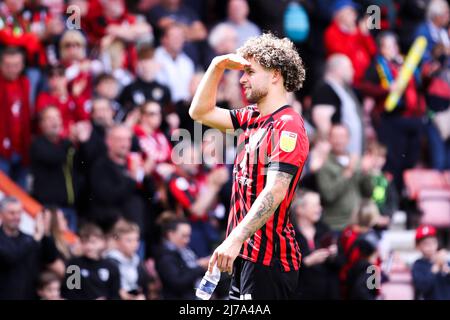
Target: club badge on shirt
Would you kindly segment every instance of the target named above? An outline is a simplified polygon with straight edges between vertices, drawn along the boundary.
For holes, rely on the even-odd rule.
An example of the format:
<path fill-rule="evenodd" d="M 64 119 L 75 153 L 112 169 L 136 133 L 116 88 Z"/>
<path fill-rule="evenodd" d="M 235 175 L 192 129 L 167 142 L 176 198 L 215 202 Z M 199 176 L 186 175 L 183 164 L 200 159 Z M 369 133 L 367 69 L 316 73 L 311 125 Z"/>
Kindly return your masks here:
<path fill-rule="evenodd" d="M 105 268 L 100 268 L 98 271 L 99 278 L 103 281 L 105 282 L 108 281 L 109 277 L 110 273 L 109 275 L 109 270 Z"/>
<path fill-rule="evenodd" d="M 283 151 L 288 152 L 292 152 L 295 148 L 297 140 L 297 134 L 293 132 L 286 131 L 282 131 L 281 133 L 280 142 L 280 149 Z"/>
<path fill-rule="evenodd" d="M 136 105 L 140 105 L 144 103 L 145 101 L 145 96 L 141 91 L 137 91 L 133 93 L 133 101 Z"/>
<path fill-rule="evenodd" d="M 157 100 L 158 101 L 162 99 L 164 93 L 162 89 L 160 88 L 154 88 L 152 91 L 152 95 L 153 99 Z"/>
<path fill-rule="evenodd" d="M 175 183 L 176 183 L 177 188 L 183 191 L 185 191 L 189 189 L 189 185 L 188 181 L 184 178 L 182 177 L 178 177 L 180 178 L 177 178 Z"/>
<path fill-rule="evenodd" d="M 21 103 L 19 100 L 17 101 L 12 105 L 11 110 L 12 114 L 14 117 L 18 117 L 20 116 L 21 108 Z"/>

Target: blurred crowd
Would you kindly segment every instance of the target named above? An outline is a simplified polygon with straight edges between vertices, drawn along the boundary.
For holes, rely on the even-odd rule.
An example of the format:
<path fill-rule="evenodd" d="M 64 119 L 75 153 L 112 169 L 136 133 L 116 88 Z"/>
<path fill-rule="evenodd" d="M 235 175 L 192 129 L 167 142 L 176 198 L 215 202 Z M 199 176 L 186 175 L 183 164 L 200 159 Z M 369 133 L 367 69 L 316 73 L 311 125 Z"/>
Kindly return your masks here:
<path fill-rule="evenodd" d="M 19 229 L 24 205 L 17 198 L 0 194 L 0 299 L 194 299 L 194 288 L 205 272 L 210 254 L 223 238 L 229 211 L 235 138 L 196 127 L 187 110 L 203 74 L 214 56 L 233 52 L 249 38 L 267 32 L 294 38 L 307 70 L 305 87 L 289 96 L 292 106 L 303 115 L 311 143 L 310 153 L 291 212 L 303 258 L 298 299 L 380 299 L 379 291 L 368 288 L 368 267 L 384 264 L 377 248 L 397 209 L 407 210 L 403 173 L 409 168 L 420 167 L 450 170 L 450 12 L 447 0 L 379 0 L 375 1 L 323 0 L 282 1 L 274 0 L 89 0 L 5 0 L 0 3 L 0 169 L 46 208 L 36 218 L 35 234 L 26 235 Z M 418 226 L 409 217 L 408 228 L 417 228 L 416 243 L 423 256 L 412 268 L 417 299 L 450 299 L 450 269 L 433 226 Z M 427 39 L 425 53 L 393 111 L 386 111 L 385 98 L 400 87 L 398 76 L 410 47 L 419 35 Z M 227 71 L 219 86 L 217 105 L 230 110 L 247 105 L 239 80 L 240 71 Z M 219 299 L 228 295 L 226 274 L 214 295 Z M 376 4 L 380 15 L 376 24 L 365 9 Z M 295 29 L 295 13 L 305 15 L 303 28 Z"/>

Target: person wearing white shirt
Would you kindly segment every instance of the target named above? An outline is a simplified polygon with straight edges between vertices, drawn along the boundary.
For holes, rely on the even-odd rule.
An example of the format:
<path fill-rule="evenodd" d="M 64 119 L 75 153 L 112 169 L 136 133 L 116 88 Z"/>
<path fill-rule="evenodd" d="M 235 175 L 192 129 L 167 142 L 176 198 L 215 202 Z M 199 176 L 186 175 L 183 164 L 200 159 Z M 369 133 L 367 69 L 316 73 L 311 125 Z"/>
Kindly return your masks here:
<path fill-rule="evenodd" d="M 261 35 L 261 30 L 257 25 L 252 22 L 248 20 L 249 10 L 249 6 L 247 0 L 231 0 L 228 2 L 227 13 L 227 23 L 233 27 L 236 31 L 238 35 L 238 40 L 237 47 L 241 47 L 245 42 L 248 38 Z"/>
<path fill-rule="evenodd" d="M 194 64 L 190 58 L 182 51 L 185 40 L 184 31 L 181 26 L 174 24 L 166 29 L 162 38 L 161 39 L 161 46 L 155 50 L 155 60 L 162 66 L 155 79 L 160 83 L 168 86 L 171 92 L 172 102 L 175 103 L 189 98 L 189 85 L 195 71 Z"/>

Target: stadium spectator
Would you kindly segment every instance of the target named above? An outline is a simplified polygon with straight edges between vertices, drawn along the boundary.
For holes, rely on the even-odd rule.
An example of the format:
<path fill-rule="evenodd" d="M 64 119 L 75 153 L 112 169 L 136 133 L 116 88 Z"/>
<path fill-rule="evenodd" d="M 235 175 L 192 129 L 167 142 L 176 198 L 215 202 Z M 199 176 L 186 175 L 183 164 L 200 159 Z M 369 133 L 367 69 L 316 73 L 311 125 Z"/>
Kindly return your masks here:
<path fill-rule="evenodd" d="M 429 2 L 426 11 L 426 21 L 425 21 L 419 25 L 415 33 L 415 37 L 424 36 L 427 41 L 427 47 L 423 57 L 425 61 L 432 59 L 432 50 L 438 43 L 444 46 L 446 54 L 450 56 L 450 37 L 447 31 L 447 28 L 450 21 L 450 8 L 448 2 L 444 0 L 433 0 Z"/>
<path fill-rule="evenodd" d="M 78 100 L 80 104 L 84 107 L 84 103 L 91 98 L 92 94 L 93 78 L 94 74 L 99 73 L 103 67 L 91 61 L 87 56 L 87 41 L 82 32 L 74 29 L 65 31 L 62 35 L 59 42 L 59 49 L 60 63 L 65 69 L 65 75 L 69 83 L 69 89 L 71 96 Z"/>
<path fill-rule="evenodd" d="M 119 291 L 120 289 L 120 274 L 118 269 L 114 263 L 107 259 L 102 258 L 106 245 L 105 235 L 98 226 L 91 224 L 86 224 L 80 227 L 79 233 L 81 245 L 82 256 L 69 260 L 67 264 L 70 265 L 78 266 L 81 277 L 79 285 L 79 289 L 70 288 L 69 285 L 73 284 L 73 279 L 69 278 L 73 274 L 67 273 L 61 289 L 63 298 L 70 300 L 113 300 L 120 299 Z"/>
<path fill-rule="evenodd" d="M 238 37 L 237 42 L 237 47 L 241 47 L 249 37 L 258 36 L 262 33 L 260 29 L 256 24 L 248 20 L 249 11 L 249 6 L 247 0 L 229 0 L 227 7 L 227 18 L 226 22 L 235 29 Z"/>
<path fill-rule="evenodd" d="M 61 207 L 65 213 L 69 221 L 69 225 L 75 230 L 77 223 L 77 215 L 74 207 L 78 191 L 78 187 L 76 179 L 74 175 L 74 160 L 75 150 L 71 141 L 61 137 L 63 125 L 60 111 L 55 107 L 46 107 L 39 115 L 39 125 L 41 134 L 34 139 L 30 147 L 31 172 L 33 179 L 31 194 L 45 206 L 54 206 Z"/>
<path fill-rule="evenodd" d="M 173 24 L 166 28 L 161 40 L 161 46 L 155 50 L 155 59 L 161 66 L 161 67 L 156 76 L 156 81 L 170 88 L 172 102 L 175 103 L 181 100 L 188 98 L 189 94 L 189 84 L 194 73 L 194 65 L 192 61 L 183 51 L 183 45 L 185 41 L 185 36 L 183 28 L 177 24 Z"/>
<path fill-rule="evenodd" d="M 145 164 L 141 163 L 140 154 L 130 155 L 131 149 L 132 134 L 130 129 L 123 125 L 117 125 L 108 129 L 106 133 L 105 140 L 107 148 L 107 154 L 96 161 L 91 168 L 89 186 L 91 192 L 90 197 L 90 219 L 102 227 L 103 230 L 110 231 L 113 226 L 119 218 L 124 218 L 139 225 L 142 231 L 144 230 L 144 199 L 142 198 L 141 187 L 153 189 L 152 182 L 147 176 L 148 172 L 147 163 L 152 164 L 147 160 Z"/>
<path fill-rule="evenodd" d="M 57 257 L 57 252 L 53 241 L 49 234 L 49 230 L 45 228 L 44 218 L 43 214 L 39 214 L 36 220 L 36 225 L 33 236 L 28 235 L 19 230 L 23 208 L 21 202 L 15 198 L 11 197 L 5 197 L 0 202 L 0 216 L 2 223 L 0 229 L 0 300 L 10 299 L 21 300 L 28 300 L 36 298 L 36 286 L 38 277 L 41 269 L 55 261 Z"/>
<path fill-rule="evenodd" d="M 318 190 L 317 184 L 317 180 L 316 176 L 317 172 L 324 164 L 327 161 L 331 147 L 329 141 L 325 138 L 321 138 L 313 137 L 313 143 L 311 144 L 310 151 L 308 158 L 305 164 L 304 171 L 303 182 L 302 187 L 311 190 Z"/>
<path fill-rule="evenodd" d="M 69 229 L 68 221 L 65 216 L 63 211 L 56 207 L 50 207 L 45 210 L 48 210 L 50 216 L 48 221 L 50 233 L 55 243 L 55 245 L 58 251 L 58 257 L 60 260 L 59 265 L 55 265 L 54 271 L 59 271 L 58 274 L 63 278 L 66 271 L 65 267 L 65 263 L 70 259 L 81 254 L 80 249 L 80 244 L 78 236 L 74 232 Z M 61 270 L 61 261 L 63 267 Z"/>
<path fill-rule="evenodd" d="M 223 55 L 235 52 L 237 48 L 237 40 L 238 34 L 228 23 L 220 23 L 212 29 L 208 38 L 209 45 L 211 49 L 210 55 L 207 61 L 206 69 L 214 57 L 219 55 Z M 219 86 L 217 94 L 217 104 L 223 107 L 231 109 L 241 107 L 243 104 L 243 95 L 241 86 L 239 82 L 240 74 L 238 70 L 227 70 Z"/>
<path fill-rule="evenodd" d="M 140 118 L 138 123 L 134 128 L 134 132 L 139 141 L 140 148 L 145 159 L 150 159 L 154 162 L 154 166 L 152 172 L 153 173 L 160 177 L 166 177 L 170 172 L 174 171 L 173 166 L 169 165 L 171 162 L 172 147 L 169 141 L 160 129 L 162 117 L 162 107 L 156 102 L 147 101 L 140 107 Z"/>
<path fill-rule="evenodd" d="M 41 83 L 42 68 L 48 63 L 54 63 L 55 60 L 51 54 L 55 37 L 60 35 L 64 29 L 62 16 L 58 10 L 50 10 L 37 1 L 25 1 L 21 0 L 17 1 L 3 1 L 0 8 L 0 20 L 3 22 L 0 30 L 0 43 L 6 45 L 22 47 L 26 53 L 27 67 L 25 71 L 30 83 L 30 100 L 34 103 L 37 91 Z"/>
<path fill-rule="evenodd" d="M 56 65 L 54 66 L 50 66 L 47 71 L 48 77 L 48 86 L 49 88 L 48 92 L 42 92 L 38 94 L 36 102 L 35 111 L 36 115 L 49 106 L 54 106 L 60 111 L 63 122 L 63 131 L 62 135 L 65 137 L 69 136 L 70 128 L 75 122 L 87 119 L 89 115 L 83 108 L 78 101 L 71 96 L 68 89 L 68 83 L 65 77 L 64 68 L 61 66 Z"/>
<path fill-rule="evenodd" d="M 23 188 L 27 190 L 26 176 L 27 176 L 29 160 L 29 149 L 31 141 L 31 109 L 29 97 L 30 93 L 30 87 L 28 78 L 22 74 L 24 67 L 24 56 L 20 49 L 13 47 L 8 47 L 3 49 L 0 55 L 0 101 L 2 102 L 0 106 L 0 119 L 2 119 L 2 124 L 0 127 L 0 169 L 8 175 Z"/>
<path fill-rule="evenodd" d="M 340 53 L 348 56 L 352 63 L 354 71 L 353 84 L 358 85 L 363 78 L 364 74 L 376 52 L 376 44 L 369 32 L 365 19 L 357 21 L 357 6 L 352 0 L 339 0 L 334 2 L 333 7 L 333 20 L 331 24 L 325 32 L 324 39 L 327 56 L 336 53 Z"/>
<path fill-rule="evenodd" d="M 38 280 L 37 289 L 37 293 L 41 301 L 42 300 L 62 300 L 61 293 L 61 278 L 56 274 L 52 272 L 46 271 L 41 273 Z"/>
<path fill-rule="evenodd" d="M 238 33 L 232 26 L 227 23 L 223 22 L 216 25 L 210 32 L 208 38 L 208 43 L 211 49 L 210 55 L 207 60 L 205 66 L 209 65 L 214 57 L 218 55 L 221 55 L 235 52 L 237 48 Z"/>
<path fill-rule="evenodd" d="M 431 226 L 422 225 L 417 228 L 416 233 L 416 245 L 422 256 L 412 265 L 412 274 L 415 293 L 415 298 L 423 300 L 450 300 L 450 264 L 448 260 L 448 252 L 444 249 L 438 250 L 439 246 L 436 229 Z"/>
<path fill-rule="evenodd" d="M 79 155 L 84 171 L 85 172 L 92 166 L 96 159 L 106 154 L 105 133 L 114 123 L 114 112 L 112 107 L 110 101 L 104 98 L 95 98 L 90 102 L 92 103 L 91 120 L 90 122 L 80 122 L 74 127 L 72 132 L 73 138 L 79 145 Z"/>
<path fill-rule="evenodd" d="M 396 29 L 398 32 L 399 38 L 399 42 L 401 46 L 401 50 L 404 54 L 408 51 L 415 38 L 415 35 L 414 31 L 417 30 L 418 26 L 423 23 L 426 19 L 426 12 L 428 6 L 432 0 L 398 0 L 397 3 L 399 9 L 398 14 L 399 22 L 398 20 Z"/>
<path fill-rule="evenodd" d="M 378 256 L 379 256 L 377 248 L 377 239 L 372 236 L 365 236 L 355 241 L 355 247 L 359 253 L 359 257 L 351 267 L 348 272 L 348 276 L 346 280 L 348 291 L 348 299 L 353 300 L 376 300 L 379 294 L 376 284 L 381 282 L 381 274 L 378 273 L 380 269 L 371 269 L 375 271 L 375 278 L 373 278 L 374 271 L 370 272 L 371 268 L 377 265 Z"/>
<path fill-rule="evenodd" d="M 312 97 L 312 119 L 314 124 L 317 129 L 319 138 L 328 137 L 330 129 L 333 124 L 343 124 L 350 129 L 350 139 L 347 151 L 351 153 L 361 156 L 363 152 L 364 136 L 362 117 L 361 104 L 351 86 L 354 72 L 351 62 L 348 57 L 342 54 L 334 54 L 328 57 L 326 64 L 324 79 L 316 88 Z"/>
<path fill-rule="evenodd" d="M 388 149 L 386 165 L 385 169 L 393 175 L 395 184 L 400 193 L 404 184 L 402 177 L 404 170 L 414 167 L 419 159 L 420 151 L 419 147 L 423 129 L 423 117 L 425 109 L 424 99 L 420 92 L 419 79 L 411 77 L 404 92 L 402 97 L 393 111 L 386 111 L 385 106 L 385 101 L 389 93 L 395 91 L 398 86 L 398 75 L 403 63 L 403 59 L 400 54 L 396 35 L 387 31 L 378 35 L 379 55 L 375 58 L 367 71 L 362 88 L 366 95 L 373 97 L 377 103 L 373 117 L 374 127 L 377 133 L 378 139 Z"/>
<path fill-rule="evenodd" d="M 196 286 L 207 269 L 209 257 L 198 259 L 194 252 L 188 246 L 191 236 L 191 227 L 188 221 L 183 219 L 172 218 L 171 220 L 163 222 L 163 240 L 156 257 L 156 267 L 161 279 L 163 286 L 163 298 L 174 300 L 191 300 L 195 298 L 194 293 Z"/>
<path fill-rule="evenodd" d="M 340 262 L 342 266 L 339 273 L 343 298 L 348 299 L 358 299 L 355 297 L 351 298 L 352 292 L 353 282 L 359 282 L 356 278 L 349 279 L 350 275 L 350 270 L 357 264 L 363 260 L 365 266 L 366 259 L 374 252 L 363 252 L 360 250 L 368 249 L 364 244 L 367 240 L 377 249 L 379 238 L 373 228 L 384 220 L 380 215 L 379 211 L 375 203 L 370 200 L 364 200 L 358 208 L 355 216 L 351 224 L 346 227 L 341 234 L 339 240 L 339 248 Z M 381 262 L 379 259 L 372 265 L 381 266 Z M 358 247 L 361 241 L 363 242 L 363 248 Z M 360 271 L 359 267 L 356 267 L 355 271 Z M 360 291 L 359 285 L 355 288 Z"/>
<path fill-rule="evenodd" d="M 157 82 L 155 78 L 162 66 L 157 63 L 154 54 L 154 48 L 147 46 L 143 46 L 138 52 L 138 58 L 136 72 L 137 76 L 134 82 L 124 88 L 119 98 L 119 101 L 124 109 L 123 112 L 127 114 L 132 110 L 147 101 L 157 101 L 163 108 L 164 114 L 168 114 L 171 102 L 171 98 L 170 91 L 168 87 Z"/>
<path fill-rule="evenodd" d="M 121 39 L 127 43 L 127 53 L 125 65 L 132 71 L 134 68 L 135 49 L 135 44 L 140 43 L 149 43 L 153 41 L 153 34 L 151 26 L 145 20 L 144 16 L 137 16 L 128 12 L 125 0 L 119 0 L 108 1 L 104 0 L 95 0 L 89 2 L 89 10 L 86 19 L 86 31 L 88 35 L 89 42 L 93 45 L 97 45 L 103 37 L 108 37 Z"/>
<path fill-rule="evenodd" d="M 112 75 L 107 73 L 102 73 L 96 77 L 94 87 L 94 96 L 99 98 L 103 98 L 108 99 L 113 109 L 115 115 L 115 119 L 119 121 L 123 120 L 124 115 L 121 111 L 122 109 L 120 104 L 117 100 L 119 95 L 119 83 L 116 78 Z"/>
<path fill-rule="evenodd" d="M 56 65 L 58 61 L 57 56 L 57 42 L 65 27 L 65 5 L 63 0 L 43 0 L 41 1 L 25 1 L 25 7 L 21 14 L 29 24 L 26 33 L 31 32 L 35 34 L 39 39 L 40 45 L 39 51 L 32 60 L 28 60 L 29 63 L 26 71 L 27 75 L 30 80 L 31 92 L 31 96 L 30 100 L 34 102 L 38 92 L 42 88 L 43 73 L 45 65 Z"/>
<path fill-rule="evenodd" d="M 296 239 L 299 244 L 300 250 L 302 254 L 302 264 L 300 269 L 297 299 L 306 300 L 321 300 L 338 299 L 340 295 L 339 290 L 338 265 L 335 260 L 337 253 L 337 248 L 336 241 L 327 225 L 320 221 L 322 209 L 319 194 L 309 191 L 302 191 L 293 204 L 292 212 L 294 221 L 296 228 Z"/>
<path fill-rule="evenodd" d="M 161 0 L 160 4 L 151 9 L 148 14 L 147 18 L 150 23 L 156 27 L 159 33 L 158 38 L 163 38 L 166 31 L 176 24 L 179 25 L 186 41 L 181 44 L 181 48 L 184 48 L 186 52 L 196 65 L 200 65 L 201 59 L 201 51 L 198 42 L 207 39 L 207 31 L 203 23 L 198 16 L 191 8 L 184 4 L 182 0 Z"/>
<path fill-rule="evenodd" d="M 437 44 L 432 51 L 432 57 L 430 61 L 426 62 L 422 65 L 422 70 L 423 82 L 425 89 L 425 96 L 427 104 L 427 111 L 428 121 L 426 126 L 431 159 L 431 167 L 438 170 L 443 170 L 450 169 L 450 133 L 448 129 L 448 124 L 450 120 L 449 116 L 450 98 L 450 53 L 445 53 L 445 47 L 441 44 Z"/>
<path fill-rule="evenodd" d="M 114 123 L 114 112 L 109 100 L 102 98 L 93 98 L 91 101 L 92 106 L 91 121 L 87 122 L 79 122 L 74 126 L 71 134 L 73 140 L 77 146 L 77 153 L 75 158 L 76 162 L 76 167 L 80 190 L 79 199 L 77 206 L 78 211 L 81 215 L 89 210 L 89 206 L 91 202 L 89 199 L 91 191 L 89 188 L 90 175 L 92 167 L 97 160 L 106 156 L 107 152 L 105 141 L 105 133 Z"/>
<path fill-rule="evenodd" d="M 372 199 L 376 204 L 381 214 L 384 218 L 380 219 L 383 220 L 377 224 L 382 228 L 386 228 L 394 212 L 398 210 L 399 206 L 399 195 L 394 184 L 392 175 L 383 170 L 386 160 L 387 148 L 376 142 L 374 142 L 368 145 L 367 152 L 373 159 L 373 166 L 371 172 L 373 187 Z"/>
<path fill-rule="evenodd" d="M 38 62 L 42 47 L 36 28 L 32 28 L 33 19 L 26 13 L 24 0 L 4 0 L 0 5 L 0 19 L 2 26 L 0 30 L 0 43 L 6 46 L 16 46 L 25 49 L 27 56 L 27 60 L 34 65 Z"/>
<path fill-rule="evenodd" d="M 189 245 L 196 254 L 200 257 L 204 257 L 210 255 L 211 251 L 211 244 L 219 240 L 218 230 L 211 223 L 211 218 L 209 213 L 213 211 L 217 205 L 217 197 L 223 185 L 228 181 L 229 175 L 228 170 L 223 166 L 218 165 L 212 168 L 207 171 L 199 165 L 200 161 L 199 156 L 199 149 L 194 145 L 189 142 L 182 142 L 177 145 L 173 153 L 174 155 L 173 161 L 177 166 L 177 171 L 168 178 L 167 183 L 169 194 L 169 201 L 175 212 L 184 214 L 190 222 L 192 227 L 192 234 L 191 241 Z"/>
<path fill-rule="evenodd" d="M 196 72 L 192 77 L 189 86 L 189 97 L 186 99 L 180 101 L 174 105 L 175 111 L 180 121 L 179 128 L 186 129 L 193 137 L 194 133 L 195 122 L 193 122 L 189 115 L 189 108 L 196 90 L 202 78 L 203 78 L 204 72 Z"/>
<path fill-rule="evenodd" d="M 329 225 L 333 231 L 342 231 L 351 221 L 351 216 L 358 206 L 362 198 L 368 198 L 372 195 L 373 189 L 369 171 L 374 163 L 372 157 L 365 155 L 361 158 L 356 155 L 352 155 L 348 153 L 347 148 L 350 137 L 348 128 L 343 125 L 334 125 L 330 131 L 330 137 L 331 151 L 326 162 L 317 172 L 317 184 L 324 208 L 323 217 L 324 222 Z"/>
<path fill-rule="evenodd" d="M 137 253 L 139 246 L 140 230 L 138 225 L 121 220 L 114 226 L 112 233 L 114 240 L 114 244 L 112 248 L 106 252 L 106 257 L 110 259 L 116 264 L 119 269 L 120 275 L 120 287 L 119 294 L 122 300 L 144 300 L 147 298 L 151 279 L 148 274 L 143 263 L 140 259 Z"/>
<path fill-rule="evenodd" d="M 130 84 L 134 79 L 134 70 L 128 70 L 124 65 L 123 61 L 127 60 L 126 59 L 126 44 L 123 40 L 116 38 L 108 37 L 104 37 L 101 42 L 100 47 L 99 59 L 102 64 L 104 72 L 112 75 L 117 81 L 119 85 L 119 92 L 126 86 Z"/>

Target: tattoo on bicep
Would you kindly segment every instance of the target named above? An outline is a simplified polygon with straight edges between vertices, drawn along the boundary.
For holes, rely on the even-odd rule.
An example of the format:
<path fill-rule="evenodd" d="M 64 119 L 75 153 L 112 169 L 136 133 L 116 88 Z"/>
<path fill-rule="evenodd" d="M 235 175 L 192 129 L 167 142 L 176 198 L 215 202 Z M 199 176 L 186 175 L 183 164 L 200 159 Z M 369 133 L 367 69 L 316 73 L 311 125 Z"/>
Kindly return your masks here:
<path fill-rule="evenodd" d="M 276 172 L 275 179 L 275 184 L 278 184 L 287 190 L 290 184 L 293 177 L 293 175 L 285 172 Z"/>

